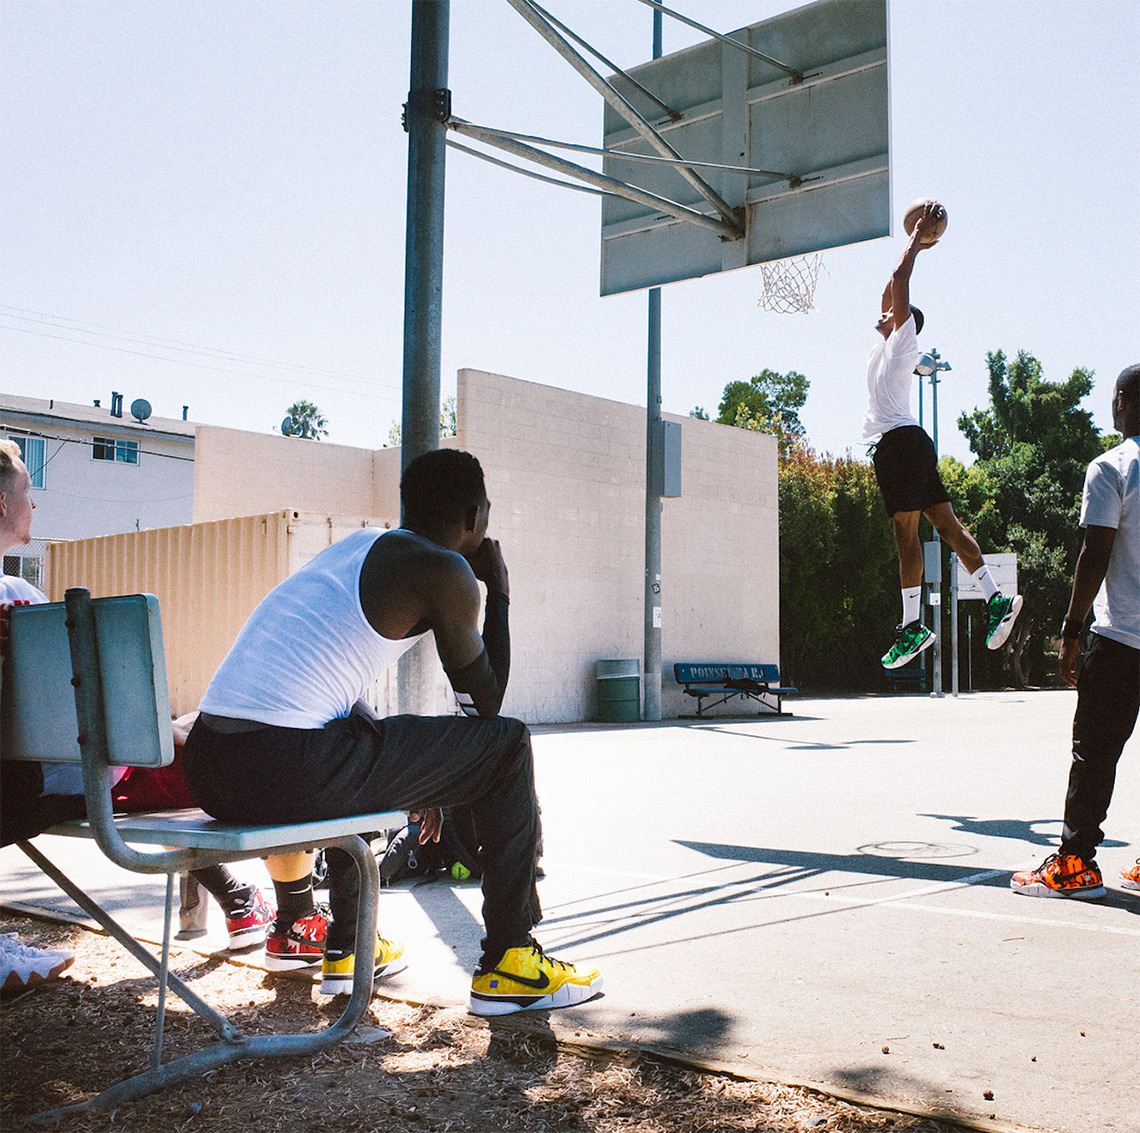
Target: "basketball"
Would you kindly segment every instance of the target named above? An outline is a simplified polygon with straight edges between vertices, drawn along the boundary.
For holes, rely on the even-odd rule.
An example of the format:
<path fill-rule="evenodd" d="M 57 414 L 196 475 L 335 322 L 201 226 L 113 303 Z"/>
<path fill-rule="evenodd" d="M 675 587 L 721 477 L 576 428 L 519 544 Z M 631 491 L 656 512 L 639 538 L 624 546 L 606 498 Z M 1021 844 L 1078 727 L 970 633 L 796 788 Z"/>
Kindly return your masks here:
<path fill-rule="evenodd" d="M 904 215 L 903 224 L 905 233 L 909 236 L 913 231 L 919 215 L 927 204 L 934 203 L 937 207 L 936 222 L 932 232 L 922 239 L 921 247 L 930 247 L 940 239 L 947 226 L 947 213 L 945 208 L 939 203 L 930 198 L 919 198 L 912 202 L 907 208 Z"/>

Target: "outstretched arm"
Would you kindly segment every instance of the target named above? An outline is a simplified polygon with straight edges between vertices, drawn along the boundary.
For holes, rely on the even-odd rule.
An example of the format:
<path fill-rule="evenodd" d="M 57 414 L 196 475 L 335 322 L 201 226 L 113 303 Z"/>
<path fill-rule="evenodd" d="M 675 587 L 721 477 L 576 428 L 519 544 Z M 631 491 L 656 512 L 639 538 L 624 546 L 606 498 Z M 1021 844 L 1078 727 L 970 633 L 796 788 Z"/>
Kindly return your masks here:
<path fill-rule="evenodd" d="M 935 224 L 939 206 L 932 202 L 925 205 L 908 239 L 907 244 L 893 272 L 883 296 L 884 311 L 891 310 L 893 317 L 893 329 L 899 329 L 910 318 L 909 285 L 916 257 L 922 246 L 922 237 Z"/>

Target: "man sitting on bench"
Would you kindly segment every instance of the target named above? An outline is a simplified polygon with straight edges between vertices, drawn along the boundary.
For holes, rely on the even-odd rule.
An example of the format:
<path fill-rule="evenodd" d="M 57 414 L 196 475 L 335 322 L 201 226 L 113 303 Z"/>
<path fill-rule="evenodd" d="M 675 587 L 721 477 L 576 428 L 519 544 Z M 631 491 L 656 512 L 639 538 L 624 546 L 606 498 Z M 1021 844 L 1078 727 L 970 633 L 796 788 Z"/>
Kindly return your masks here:
<path fill-rule="evenodd" d="M 498 716 L 509 671 L 508 574 L 498 543 L 486 537 L 490 507 L 479 462 L 469 453 L 440 450 L 420 456 L 407 467 L 401 485 L 404 525 L 394 530 L 360 529 L 327 549 L 269 593 L 250 616 L 206 692 L 184 753 L 187 779 L 198 804 L 218 819 L 260 823 L 294 823 L 394 809 L 424 813 L 421 841 L 438 838 L 442 807 L 469 806 L 482 849 L 485 938 L 468 1005 L 481 1016 L 573 1005 L 591 998 L 602 985 L 601 974 L 546 957 L 530 933 L 542 916 L 535 881 L 538 815 L 529 732 L 523 722 Z M 354 707 L 369 685 L 429 630 L 465 716 L 426 718 L 407 715 L 378 719 Z M 334 872 L 330 861 L 331 921 L 325 943 L 322 990 L 329 995 L 350 990 L 354 970 L 356 866 Z M 381 939 L 377 945 L 377 971 L 387 971 L 403 954 L 400 943 Z M 488 587 L 482 634 L 478 630 L 479 580 Z"/>

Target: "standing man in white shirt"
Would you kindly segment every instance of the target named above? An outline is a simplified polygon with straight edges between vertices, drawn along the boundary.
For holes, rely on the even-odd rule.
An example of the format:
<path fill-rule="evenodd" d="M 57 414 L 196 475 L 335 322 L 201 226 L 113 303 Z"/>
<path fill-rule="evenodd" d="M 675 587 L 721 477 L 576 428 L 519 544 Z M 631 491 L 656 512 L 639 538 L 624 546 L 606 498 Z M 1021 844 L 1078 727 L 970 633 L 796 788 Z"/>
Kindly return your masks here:
<path fill-rule="evenodd" d="M 1112 406 L 1114 425 L 1125 438 L 1121 444 L 1089 463 L 1083 488 L 1080 522 L 1086 533 L 1075 571 L 1069 606 L 1061 627 L 1060 675 L 1079 692 L 1072 732 L 1072 757 L 1060 847 L 1035 870 L 1014 873 L 1010 883 L 1014 892 L 1030 896 L 1092 899 L 1106 896 L 1102 873 L 1095 860 L 1114 786 L 1117 763 L 1140 714 L 1140 364 L 1124 369 L 1115 383 Z M 1090 643 L 1078 676 L 1077 661 L 1081 632 L 1091 606 L 1094 615 Z M 1140 862 L 1120 870 L 1124 888 L 1140 890 Z"/>
<path fill-rule="evenodd" d="M 875 328 L 884 339 L 872 350 L 867 367 L 868 405 L 862 432 L 865 439 L 879 438 L 872 451 L 876 477 L 893 525 L 898 555 L 903 612 L 894 643 L 881 660 L 886 669 L 899 668 L 933 643 L 936 635 L 921 622 L 921 589 L 923 574 L 923 552 L 919 536 L 919 519 L 924 513 L 946 543 L 955 551 L 980 587 L 987 604 L 988 627 L 987 647 L 994 651 L 1006 641 L 1022 605 L 1021 595 L 1003 596 L 993 580 L 975 540 L 956 517 L 947 492 L 939 476 L 934 444 L 911 413 L 909 392 L 920 353 L 916 341 L 924 321 L 922 312 L 910 304 L 909 285 L 917 253 L 924 247 L 923 237 L 939 221 L 941 206 L 930 201 L 919 216 L 904 251 L 882 295 L 882 314 Z"/>

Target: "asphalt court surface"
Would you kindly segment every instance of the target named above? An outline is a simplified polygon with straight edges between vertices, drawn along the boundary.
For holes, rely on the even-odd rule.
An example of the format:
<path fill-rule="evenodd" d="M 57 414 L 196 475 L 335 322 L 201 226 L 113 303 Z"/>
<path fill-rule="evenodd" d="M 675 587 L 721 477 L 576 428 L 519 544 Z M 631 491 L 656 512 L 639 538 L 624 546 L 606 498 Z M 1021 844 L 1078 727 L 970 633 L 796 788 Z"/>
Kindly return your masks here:
<path fill-rule="evenodd" d="M 1074 692 L 1048 691 L 787 701 L 792 716 L 535 728 L 536 771 L 545 828 L 544 922 L 536 934 L 549 953 L 602 968 L 606 993 L 590 1004 L 552 1015 L 559 1027 L 732 1064 L 748 1073 L 870 1093 L 885 1100 L 1063 1133 L 1140 1132 L 1140 1086 L 1134 1068 L 1140 1040 L 1140 895 L 1120 889 L 1119 869 L 1140 857 L 1140 739 L 1126 746 L 1099 859 L 1110 894 L 1101 903 L 1030 899 L 1009 892 L 1009 872 L 1039 861 L 1056 846 L 1067 775 Z M 381 894 L 381 929 L 408 942 L 409 967 L 381 990 L 399 997 L 442 1004 L 463 1003 L 479 945 L 481 897 L 476 884 L 411 883 Z M 162 882 L 107 866 L 88 843 L 41 838 L 43 850 L 133 927 L 158 935 Z M 69 904 L 14 847 L 0 852 L 0 899 L 63 908 Z M 208 948 L 225 944 L 219 916 L 214 910 Z"/>

